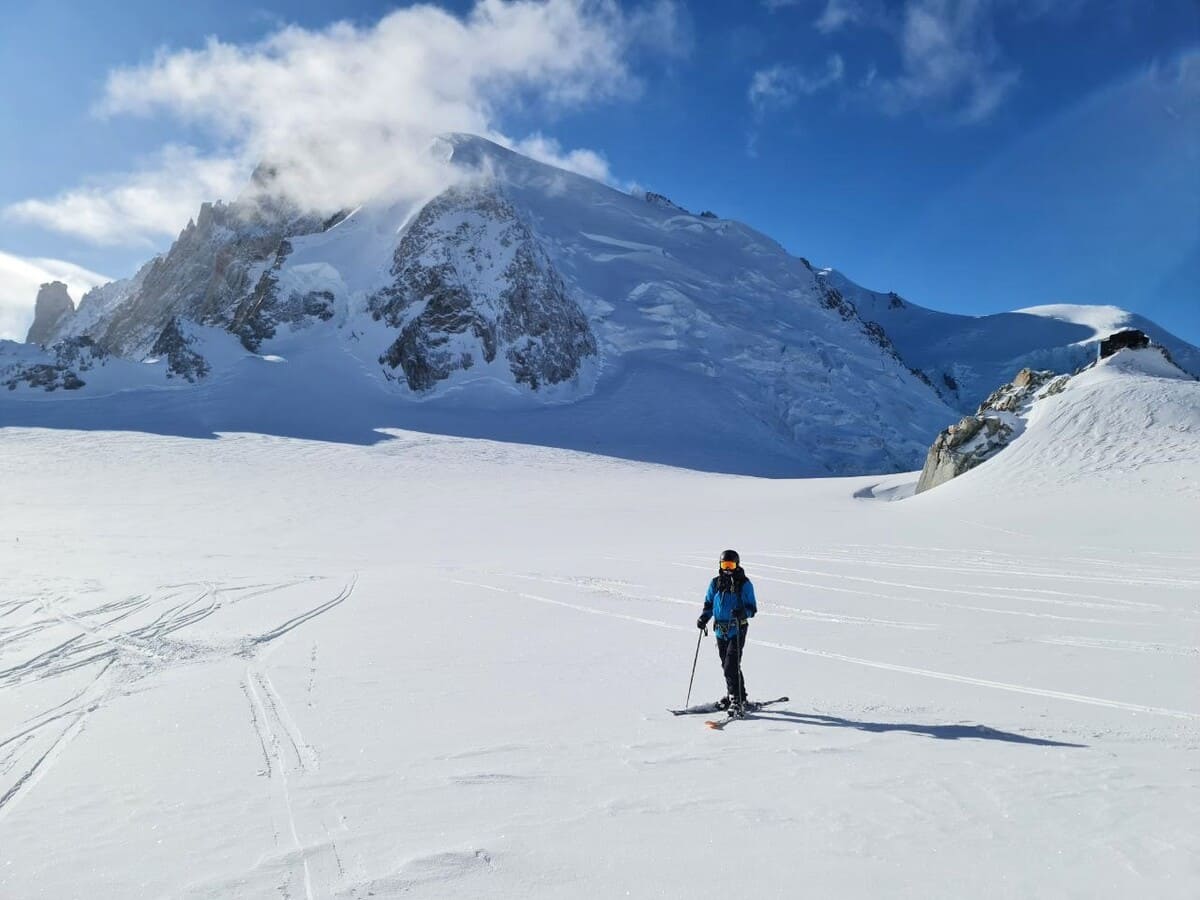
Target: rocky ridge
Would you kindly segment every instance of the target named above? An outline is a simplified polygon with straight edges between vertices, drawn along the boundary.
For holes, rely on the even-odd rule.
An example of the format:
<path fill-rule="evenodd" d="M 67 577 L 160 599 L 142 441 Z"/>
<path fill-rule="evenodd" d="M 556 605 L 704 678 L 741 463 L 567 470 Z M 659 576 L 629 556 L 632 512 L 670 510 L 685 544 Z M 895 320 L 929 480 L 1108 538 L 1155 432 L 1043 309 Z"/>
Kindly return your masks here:
<path fill-rule="evenodd" d="M 1022 430 L 1030 410 L 1035 402 L 1062 392 L 1072 376 L 1026 368 L 1021 370 L 1011 382 L 998 388 L 981 404 L 975 414 L 965 417 L 939 434 L 930 448 L 916 488 L 916 493 L 921 493 L 946 482 L 983 463 L 1004 449 Z"/>

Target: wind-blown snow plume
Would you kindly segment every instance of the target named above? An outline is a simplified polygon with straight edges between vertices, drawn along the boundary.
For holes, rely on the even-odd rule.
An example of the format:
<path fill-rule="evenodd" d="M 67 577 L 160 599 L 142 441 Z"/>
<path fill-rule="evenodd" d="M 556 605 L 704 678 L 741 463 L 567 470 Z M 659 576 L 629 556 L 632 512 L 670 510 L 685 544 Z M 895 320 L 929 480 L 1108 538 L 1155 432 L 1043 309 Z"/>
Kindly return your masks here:
<path fill-rule="evenodd" d="M 536 106 L 551 111 L 634 95 L 641 89 L 629 63 L 642 49 L 673 53 L 686 43 L 674 3 L 661 0 L 627 12 L 611 0 L 479 0 L 463 18 L 426 4 L 396 10 L 366 28 L 343 21 L 317 31 L 289 25 L 253 45 L 235 45 L 212 38 L 203 48 L 160 52 L 152 63 L 111 72 L 99 110 L 100 114 L 167 115 L 207 131 L 218 149 L 206 154 L 181 149 L 136 173 L 44 200 L 27 200 L 8 209 L 16 217 L 94 240 L 123 242 L 175 233 L 203 200 L 214 199 L 214 186 L 228 191 L 231 170 L 244 177 L 257 162 L 268 161 L 280 172 L 272 186 L 315 210 L 333 210 L 372 198 L 417 199 L 445 187 L 450 174 L 426 152 L 433 135 L 454 131 L 481 133 L 502 139 L 504 113 Z M 193 167 L 222 178 L 187 179 L 189 197 L 164 201 L 162 191 L 148 190 L 144 212 L 121 199 L 162 181 L 188 153 Z M 607 165 L 592 151 L 565 151 L 536 135 L 521 145 L 528 152 L 531 140 L 544 157 L 607 177 Z"/>

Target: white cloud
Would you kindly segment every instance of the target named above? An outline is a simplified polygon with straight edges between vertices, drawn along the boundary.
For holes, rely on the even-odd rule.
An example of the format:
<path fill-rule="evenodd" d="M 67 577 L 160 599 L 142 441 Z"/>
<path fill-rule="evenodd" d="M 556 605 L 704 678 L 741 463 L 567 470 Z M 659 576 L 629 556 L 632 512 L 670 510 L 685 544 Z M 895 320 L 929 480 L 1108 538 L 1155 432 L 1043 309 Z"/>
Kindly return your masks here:
<path fill-rule="evenodd" d="M 614 183 L 608 162 L 600 153 L 587 149 L 575 149 L 564 152 L 559 142 L 540 133 L 536 133 L 516 141 L 506 140 L 501 141 L 516 151 L 533 159 L 607 183 Z"/>
<path fill-rule="evenodd" d="M 76 304 L 89 289 L 112 279 L 71 263 L 57 259 L 21 257 L 0 251 L 0 339 L 23 341 L 32 321 L 36 296 L 41 284 L 53 281 L 61 281 L 67 284 L 69 293 Z"/>
<path fill-rule="evenodd" d="M 754 73 L 748 93 L 749 100 L 760 114 L 772 107 L 784 107 L 793 104 L 800 97 L 814 94 L 838 84 L 844 78 L 844 64 L 840 55 L 834 54 L 827 59 L 825 71 L 817 74 L 807 74 L 795 67 L 776 65 Z"/>
<path fill-rule="evenodd" d="M 244 168 L 237 160 L 226 158 L 203 158 L 187 147 L 167 146 L 147 162 L 142 170 L 121 176 L 99 179 L 46 200 L 32 199 L 13 204 L 4 211 L 9 218 L 38 225 L 100 244 L 149 244 L 153 237 L 172 236 L 195 214 L 201 201 L 218 197 L 231 197 L 245 180 Z"/>
<path fill-rule="evenodd" d="M 657 0 L 626 12 L 615 0 L 479 0 L 463 18 L 426 4 L 402 8 L 363 28 L 343 21 L 317 31 L 288 26 L 249 46 L 210 40 L 202 49 L 161 51 L 151 64 L 111 72 L 99 110 L 102 114 L 167 115 L 204 130 L 223 152 L 207 155 L 178 149 L 138 171 L 75 189 L 49 200 L 29 200 L 10 208 L 10 214 L 100 241 L 134 241 L 174 234 L 204 199 L 230 195 L 256 162 L 268 160 L 280 168 L 279 186 L 304 204 L 326 211 L 381 196 L 416 199 L 444 186 L 448 173 L 426 150 L 433 135 L 461 130 L 499 137 L 507 113 L 534 110 L 549 113 L 593 102 L 634 97 L 641 88 L 629 65 L 633 55 L 652 49 L 658 58 L 680 52 L 688 43 L 686 20 L 673 1 Z M 537 134 L 527 144 L 590 174 L 608 171 L 601 158 L 587 150 L 563 151 Z M 192 178 L 180 177 L 190 165 Z"/>

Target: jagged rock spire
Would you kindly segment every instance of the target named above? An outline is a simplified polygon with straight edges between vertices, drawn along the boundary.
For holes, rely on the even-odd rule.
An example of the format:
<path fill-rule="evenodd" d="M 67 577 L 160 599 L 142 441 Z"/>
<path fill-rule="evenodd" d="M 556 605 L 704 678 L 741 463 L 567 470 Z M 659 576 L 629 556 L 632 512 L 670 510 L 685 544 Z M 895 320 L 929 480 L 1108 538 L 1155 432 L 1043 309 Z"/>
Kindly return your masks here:
<path fill-rule="evenodd" d="M 75 313 L 75 306 L 68 292 L 67 285 L 59 281 L 41 284 L 36 300 L 34 320 L 26 337 L 26 343 L 45 344 L 53 340 L 58 328 L 64 321 Z"/>

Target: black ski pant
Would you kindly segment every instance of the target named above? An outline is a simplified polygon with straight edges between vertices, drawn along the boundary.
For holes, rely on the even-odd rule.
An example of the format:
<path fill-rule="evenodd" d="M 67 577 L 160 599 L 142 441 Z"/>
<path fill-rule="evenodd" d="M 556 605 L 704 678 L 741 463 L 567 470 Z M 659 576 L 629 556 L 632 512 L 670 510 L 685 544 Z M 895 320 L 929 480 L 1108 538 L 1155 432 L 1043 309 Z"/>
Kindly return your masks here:
<path fill-rule="evenodd" d="M 744 703 L 747 696 L 745 685 L 744 676 L 741 671 L 741 661 L 748 630 L 748 625 L 741 625 L 738 634 L 725 639 L 718 637 L 716 642 L 725 678 L 728 696 L 737 698 Z"/>

